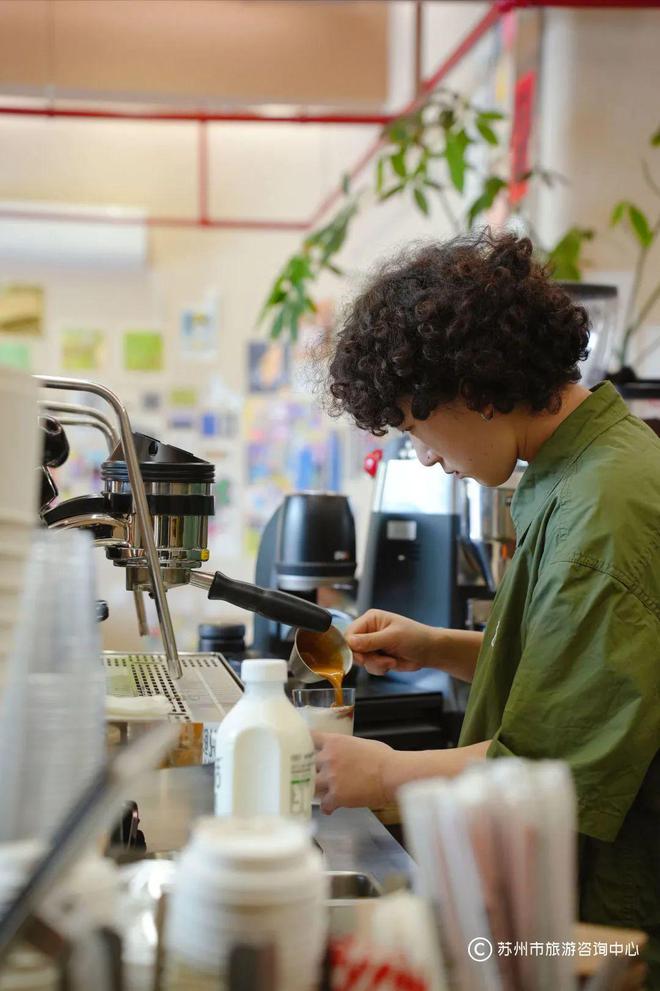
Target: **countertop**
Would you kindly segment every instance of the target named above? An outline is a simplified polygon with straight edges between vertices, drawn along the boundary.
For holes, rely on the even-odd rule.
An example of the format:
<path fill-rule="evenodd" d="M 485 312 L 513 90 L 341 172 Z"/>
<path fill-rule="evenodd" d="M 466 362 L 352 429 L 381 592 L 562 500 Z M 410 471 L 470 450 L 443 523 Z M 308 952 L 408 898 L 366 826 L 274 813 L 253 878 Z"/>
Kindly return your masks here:
<path fill-rule="evenodd" d="M 213 765 L 167 769 L 151 772 L 137 785 L 131 798 L 138 803 L 141 828 L 145 835 L 148 851 L 154 853 L 178 850 L 186 843 L 192 822 L 197 816 L 211 814 L 213 810 Z M 315 838 L 325 855 L 328 870 L 348 870 L 369 873 L 382 884 L 394 874 L 411 879 L 415 868 L 412 859 L 368 809 L 339 809 L 328 817 L 314 809 Z"/>

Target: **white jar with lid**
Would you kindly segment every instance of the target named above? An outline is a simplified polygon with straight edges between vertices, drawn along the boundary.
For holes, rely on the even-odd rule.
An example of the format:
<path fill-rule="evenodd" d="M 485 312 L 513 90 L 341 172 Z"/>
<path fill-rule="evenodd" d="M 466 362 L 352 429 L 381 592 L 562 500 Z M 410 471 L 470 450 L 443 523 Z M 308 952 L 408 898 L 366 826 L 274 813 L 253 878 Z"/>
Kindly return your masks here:
<path fill-rule="evenodd" d="M 307 725 L 283 692 L 287 677 L 287 663 L 278 659 L 255 659 L 244 661 L 241 668 L 241 678 L 245 686 L 245 693 L 219 726 L 216 737 L 215 786 L 215 813 L 221 816 L 277 815 L 305 819 L 310 818 L 314 784 L 314 747 Z"/>
<path fill-rule="evenodd" d="M 328 883 L 319 851 L 314 849 L 306 824 L 277 817 L 253 817 L 246 819 L 208 817 L 198 820 L 177 864 L 167 907 L 164 940 L 166 951 L 165 988 L 170 991 L 228 991 L 231 953 L 236 946 L 270 948 L 272 954 L 273 988 L 277 991 L 311 991 L 319 986 L 320 968 L 326 941 Z"/>

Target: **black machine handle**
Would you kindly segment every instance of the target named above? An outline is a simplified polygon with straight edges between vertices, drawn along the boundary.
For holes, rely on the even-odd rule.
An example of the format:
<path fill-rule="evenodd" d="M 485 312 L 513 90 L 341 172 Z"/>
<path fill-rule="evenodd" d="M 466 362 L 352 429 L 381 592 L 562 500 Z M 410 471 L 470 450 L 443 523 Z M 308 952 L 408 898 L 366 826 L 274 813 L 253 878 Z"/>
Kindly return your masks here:
<path fill-rule="evenodd" d="M 67 435 L 61 423 L 55 418 L 51 416 L 39 416 L 38 423 L 42 439 L 42 447 L 41 466 L 47 468 L 57 468 L 64 464 L 69 456 L 70 450 Z"/>
<path fill-rule="evenodd" d="M 231 579 L 218 570 L 213 577 L 208 592 L 208 599 L 226 601 L 234 605 L 259 614 L 269 619 L 291 626 L 299 627 L 317 632 L 325 632 L 332 624 L 332 615 L 326 610 L 314 604 L 287 593 Z"/>

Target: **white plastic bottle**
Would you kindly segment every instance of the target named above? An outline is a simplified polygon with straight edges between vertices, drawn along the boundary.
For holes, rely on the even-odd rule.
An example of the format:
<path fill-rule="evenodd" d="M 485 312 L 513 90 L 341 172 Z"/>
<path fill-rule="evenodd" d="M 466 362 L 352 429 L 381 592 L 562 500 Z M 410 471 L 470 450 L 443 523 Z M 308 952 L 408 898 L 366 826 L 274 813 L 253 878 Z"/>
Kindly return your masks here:
<path fill-rule="evenodd" d="M 314 784 L 314 746 L 306 723 L 286 697 L 284 687 L 287 677 L 286 662 L 276 659 L 256 659 L 242 662 L 241 677 L 245 687 L 244 696 L 227 715 L 217 730 L 215 769 L 215 815 L 244 817 L 266 814 L 305 819 L 310 818 Z"/>

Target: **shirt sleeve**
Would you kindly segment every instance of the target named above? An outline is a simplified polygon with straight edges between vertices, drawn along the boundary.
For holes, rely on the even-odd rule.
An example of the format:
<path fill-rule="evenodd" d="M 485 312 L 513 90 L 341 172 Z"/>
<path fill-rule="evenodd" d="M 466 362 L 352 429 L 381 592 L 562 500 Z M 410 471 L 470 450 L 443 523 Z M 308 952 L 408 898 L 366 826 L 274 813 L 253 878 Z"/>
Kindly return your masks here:
<path fill-rule="evenodd" d="M 488 752 L 488 757 L 517 756 L 566 760 L 572 769 L 578 800 L 579 831 L 602 841 L 614 841 L 626 814 L 638 792 L 648 768 L 660 745 L 660 618 L 629 586 L 611 575 L 579 562 L 554 562 L 542 568 L 526 609 L 528 617 L 521 658 L 500 724 Z"/>

